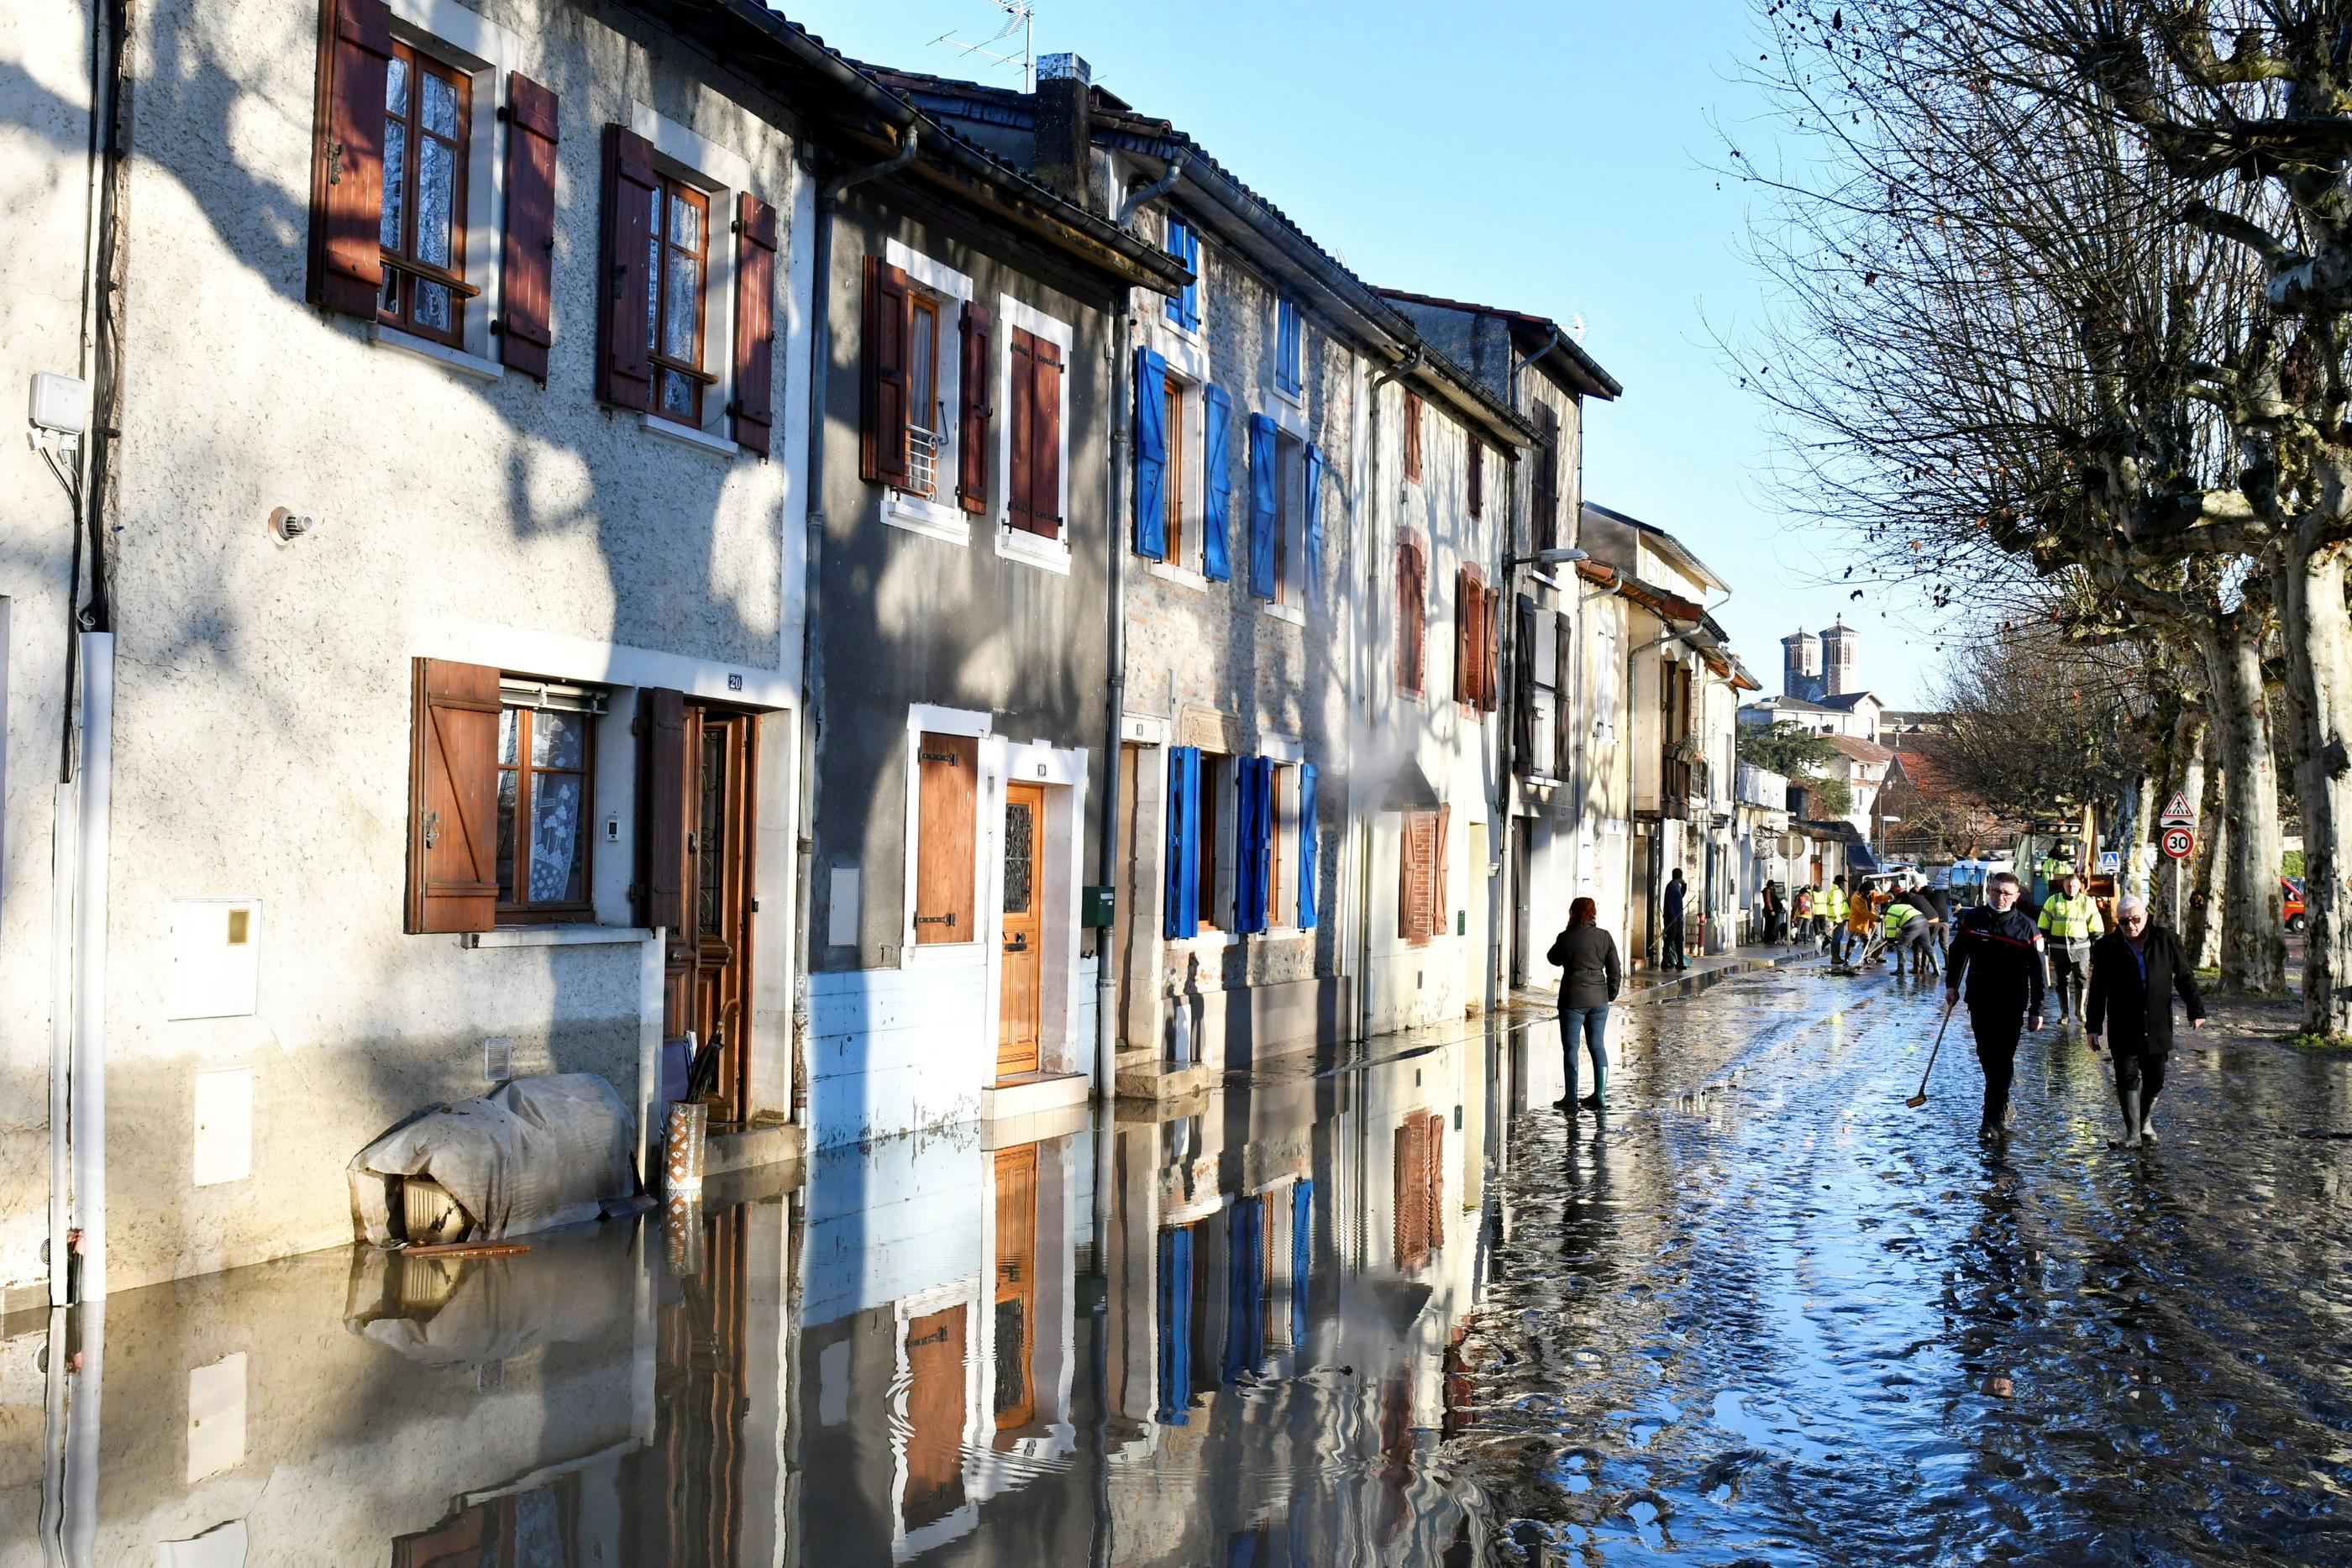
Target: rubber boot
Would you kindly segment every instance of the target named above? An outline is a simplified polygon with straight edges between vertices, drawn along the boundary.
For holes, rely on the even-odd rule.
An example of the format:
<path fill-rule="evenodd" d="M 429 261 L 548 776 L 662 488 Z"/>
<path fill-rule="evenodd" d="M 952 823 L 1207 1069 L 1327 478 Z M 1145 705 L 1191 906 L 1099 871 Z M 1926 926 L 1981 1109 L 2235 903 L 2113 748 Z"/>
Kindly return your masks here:
<path fill-rule="evenodd" d="M 1594 1092 L 1579 1103 L 1584 1107 L 1597 1112 L 1603 1108 L 1605 1092 L 1605 1065 L 1596 1065 Z"/>
<path fill-rule="evenodd" d="M 2151 1144 L 2157 1141 L 2157 1132 L 2153 1125 L 2153 1114 L 2154 1096 L 2148 1096 L 2141 1107 L 2139 1118 L 2140 1137 L 2143 1144 Z"/>
<path fill-rule="evenodd" d="M 2141 1146 L 2142 1139 L 2139 1093 L 2137 1089 L 2122 1089 L 2117 1092 L 2126 1128 L 2126 1135 L 2119 1141 L 2118 1147 L 2136 1148 Z"/>

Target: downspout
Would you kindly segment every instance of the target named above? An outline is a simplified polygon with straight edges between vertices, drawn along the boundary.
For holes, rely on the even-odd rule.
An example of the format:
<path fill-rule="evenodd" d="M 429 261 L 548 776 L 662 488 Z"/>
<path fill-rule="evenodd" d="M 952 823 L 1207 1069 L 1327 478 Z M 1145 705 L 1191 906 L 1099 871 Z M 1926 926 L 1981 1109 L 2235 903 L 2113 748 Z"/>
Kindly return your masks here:
<path fill-rule="evenodd" d="M 1129 425 L 1130 300 L 1123 288 L 1111 324 L 1110 463 L 1107 477 L 1108 508 L 1106 524 L 1108 684 L 1104 778 L 1098 835 L 1099 877 L 1117 904 L 1120 854 L 1118 805 L 1123 762 L 1122 728 L 1125 686 L 1123 507 Z M 1097 927 L 1096 1091 L 1104 1097 L 1116 1097 L 1116 1055 L 1119 1024 L 1117 999 L 1116 915 L 1110 924 Z M 1097 1174 L 1097 1248 L 1102 1244 L 1108 1200 Z M 1171 184 L 1181 170 L 1172 168 L 1161 184 Z"/>
<path fill-rule="evenodd" d="M 1370 804 L 1361 814 L 1359 861 L 1357 938 L 1358 944 L 1356 1039 L 1360 1041 L 1370 1039 L 1372 1004 L 1370 977 L 1371 925 L 1370 915 L 1373 860 L 1373 835 L 1370 823 L 1380 811 Z M 1403 360 L 1374 375 L 1367 390 L 1367 494 L 1369 504 L 1368 529 L 1376 529 L 1383 509 L 1381 476 L 1381 423 L 1378 395 L 1381 388 L 1416 371 L 1423 361 L 1423 348 L 1415 345 Z M 1377 548 L 1365 550 L 1367 576 L 1370 577 L 1382 556 Z M 1377 599 L 1362 610 L 1368 622 L 1377 612 Z"/>
<path fill-rule="evenodd" d="M 105 1017 L 110 752 L 114 637 L 110 632 L 80 633 L 81 760 L 77 807 L 79 832 L 74 920 L 74 1034 L 71 1063 L 70 1161 L 80 1263 L 76 1298 L 84 1302 L 106 1297 L 106 1213 Z"/>
<path fill-rule="evenodd" d="M 1179 148 L 1170 159 L 1162 174 L 1159 179 L 1130 194 L 1118 211 L 1115 222 L 1123 230 L 1135 214 L 1149 203 L 1165 194 L 1180 182 L 1191 155 L 1189 148 Z"/>
<path fill-rule="evenodd" d="M 830 261 L 833 219 L 837 196 L 851 187 L 904 168 L 919 152 L 919 121 L 903 127 L 898 149 L 891 158 L 835 176 L 820 187 L 815 208 L 812 262 L 809 402 L 805 488 L 807 498 L 801 706 L 799 719 L 796 928 L 803 955 L 795 988 L 796 1059 L 794 1119 L 805 1113 L 810 1042 L 809 971 L 815 943 L 810 923 L 813 916 L 816 747 L 821 729 L 824 679 L 818 611 L 822 601 L 821 570 L 824 524 L 824 455 L 830 356 Z"/>

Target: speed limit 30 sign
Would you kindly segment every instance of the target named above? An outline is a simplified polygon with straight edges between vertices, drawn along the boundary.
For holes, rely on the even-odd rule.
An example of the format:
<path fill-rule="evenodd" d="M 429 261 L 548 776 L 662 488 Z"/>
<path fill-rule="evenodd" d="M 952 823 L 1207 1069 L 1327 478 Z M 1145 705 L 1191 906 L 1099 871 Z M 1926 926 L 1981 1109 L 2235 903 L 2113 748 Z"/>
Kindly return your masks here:
<path fill-rule="evenodd" d="M 2196 837 L 2192 828 L 2176 825 L 2168 827 L 2161 833 L 2160 847 L 2166 855 L 2177 861 L 2186 860 L 2194 852 Z"/>

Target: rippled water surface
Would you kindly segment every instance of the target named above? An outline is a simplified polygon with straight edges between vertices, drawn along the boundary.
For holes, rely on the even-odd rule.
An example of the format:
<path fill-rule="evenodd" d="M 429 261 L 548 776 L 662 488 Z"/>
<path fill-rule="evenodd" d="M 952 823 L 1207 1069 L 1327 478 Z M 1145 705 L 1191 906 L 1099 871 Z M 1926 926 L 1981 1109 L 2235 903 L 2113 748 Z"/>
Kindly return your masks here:
<path fill-rule="evenodd" d="M 2020 1055 L 2020 1124 L 2006 1148 L 1977 1143 L 1976 1067 L 1958 1024 L 1922 1110 L 1908 1111 L 1938 1006 L 1896 984 L 1787 969 L 1617 1013 L 1608 1118 L 1561 1116 L 1552 1024 L 1452 1028 L 1266 1066 L 1186 1103 L 951 1131 L 732 1179 L 700 1206 L 534 1239 L 526 1255 L 445 1264 L 340 1251 L 117 1296 L 102 1308 L 0 1322 L 0 1565 L 374 1563 L 402 1568 L 899 1563 L 1306 1565 L 1310 1563 L 2352 1563 L 2352 1293 L 2345 1284 L 2352 1063 L 2260 1043 L 2212 1050 L 2184 1035 L 2150 1152 L 2114 1151 L 2105 1068 L 2070 1034 L 2029 1040 Z"/>

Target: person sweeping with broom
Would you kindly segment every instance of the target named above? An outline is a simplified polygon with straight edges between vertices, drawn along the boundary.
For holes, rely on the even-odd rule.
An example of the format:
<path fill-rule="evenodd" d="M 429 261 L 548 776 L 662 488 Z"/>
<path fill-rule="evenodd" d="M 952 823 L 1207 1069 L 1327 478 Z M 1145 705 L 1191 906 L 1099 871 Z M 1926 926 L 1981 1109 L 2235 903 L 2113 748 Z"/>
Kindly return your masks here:
<path fill-rule="evenodd" d="M 2011 1091 L 2021 1027 L 2037 1031 L 2042 1028 L 2045 977 L 2035 923 L 2017 907 L 2021 890 L 2018 877 L 2004 871 L 1988 880 L 1986 904 L 1968 909 L 1959 917 L 1950 946 L 1947 987 L 1948 1014 L 1965 996 L 1985 1082 L 1980 1137 L 1989 1140 L 2003 1135 L 2011 1120 Z"/>
<path fill-rule="evenodd" d="M 2089 984 L 2083 1014 L 2088 1045 L 2095 1053 L 2105 1040 L 2114 1069 L 2116 1089 L 2126 1128 L 2119 1145 L 2132 1149 L 2155 1139 L 2152 1106 L 2165 1082 L 2165 1067 L 2172 1040 L 2172 996 L 2179 994 L 2193 1029 L 2204 1029 L 2207 1012 L 2189 962 L 2171 930 L 2150 921 L 2145 900 L 2128 896 L 2117 906 L 2116 927 L 2091 947 Z"/>

